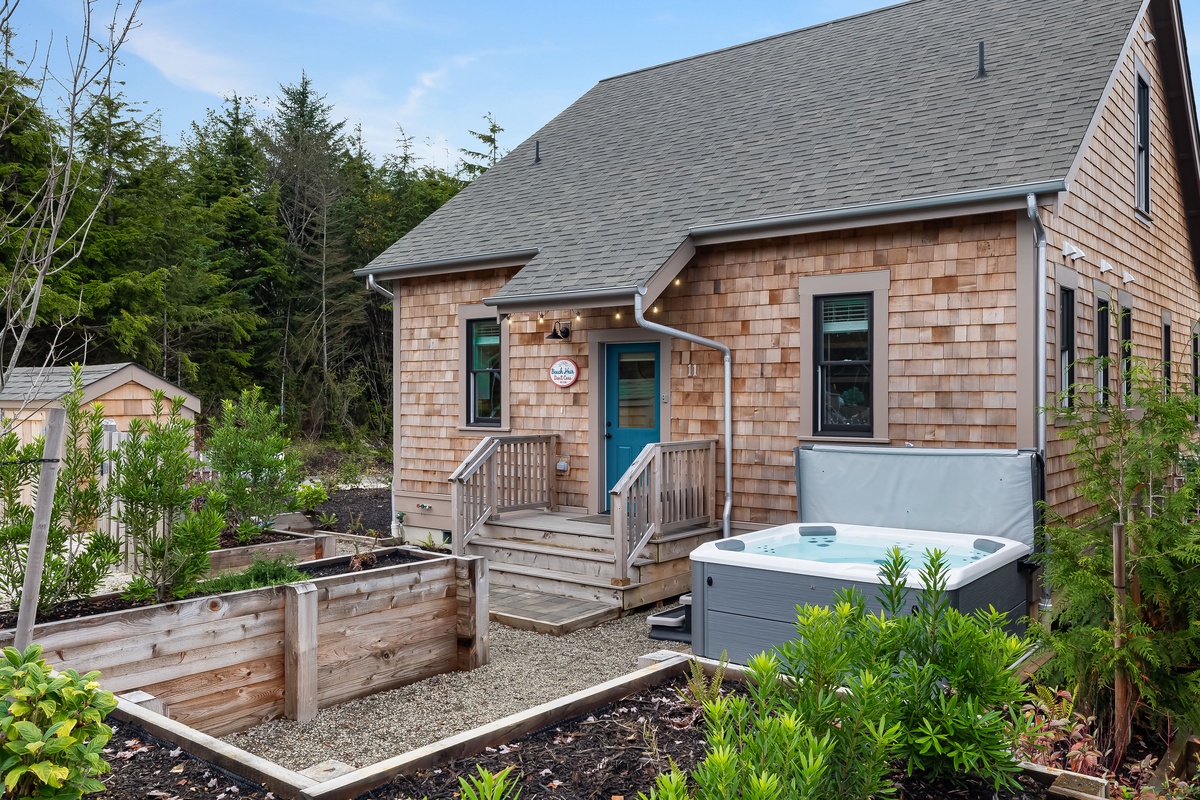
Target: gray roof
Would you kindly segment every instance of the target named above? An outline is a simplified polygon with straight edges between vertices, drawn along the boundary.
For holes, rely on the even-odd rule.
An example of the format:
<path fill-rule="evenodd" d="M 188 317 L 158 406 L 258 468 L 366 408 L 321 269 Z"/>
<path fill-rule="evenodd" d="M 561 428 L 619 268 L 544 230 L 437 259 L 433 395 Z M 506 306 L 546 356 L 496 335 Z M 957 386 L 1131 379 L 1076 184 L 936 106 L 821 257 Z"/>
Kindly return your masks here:
<path fill-rule="evenodd" d="M 400 276 L 432 261 L 477 258 L 497 252 L 536 250 L 538 254 L 496 294 L 496 298 L 644 285 L 687 238 L 692 226 L 1062 180 L 1067 175 L 1141 6 L 1141 0 L 913 0 L 907 3 L 610 78 L 602 81 L 360 272 Z M 985 42 L 987 78 L 976 78 L 979 41 Z M 534 164 L 534 140 L 540 140 L 541 163 Z"/>
<path fill-rule="evenodd" d="M 71 390 L 72 368 L 65 367 L 17 367 L 8 381 L 0 392 L 0 402 L 13 401 L 56 400 Z M 83 366 L 81 377 L 84 388 L 103 379 L 132 364 L 132 361 L 115 364 Z"/>

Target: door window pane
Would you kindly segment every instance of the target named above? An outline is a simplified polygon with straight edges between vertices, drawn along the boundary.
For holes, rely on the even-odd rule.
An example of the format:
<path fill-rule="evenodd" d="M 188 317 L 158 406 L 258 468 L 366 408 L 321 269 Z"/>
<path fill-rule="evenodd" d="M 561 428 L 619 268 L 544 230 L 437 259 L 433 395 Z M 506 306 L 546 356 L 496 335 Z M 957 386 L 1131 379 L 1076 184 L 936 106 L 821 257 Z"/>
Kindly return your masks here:
<path fill-rule="evenodd" d="M 872 429 L 872 410 L 871 295 L 832 296 L 815 298 L 817 383 L 816 400 L 816 428 L 819 433 L 870 433 Z"/>
<path fill-rule="evenodd" d="M 618 389 L 618 426 L 622 428 L 656 428 L 656 384 L 655 365 L 656 359 L 654 353 L 619 353 L 617 371 Z"/>

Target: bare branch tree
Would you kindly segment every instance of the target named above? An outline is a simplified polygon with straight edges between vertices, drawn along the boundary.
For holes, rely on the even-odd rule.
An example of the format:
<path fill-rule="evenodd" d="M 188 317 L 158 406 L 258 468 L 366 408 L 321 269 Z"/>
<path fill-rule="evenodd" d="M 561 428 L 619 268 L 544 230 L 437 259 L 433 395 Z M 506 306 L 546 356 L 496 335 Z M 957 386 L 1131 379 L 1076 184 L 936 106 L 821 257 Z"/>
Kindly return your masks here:
<path fill-rule="evenodd" d="M 118 53 L 136 24 L 136 14 L 141 0 L 132 0 L 124 11 L 121 0 L 116 1 L 104 35 L 93 32 L 98 0 L 85 0 L 79 38 L 75 43 L 63 36 L 61 58 L 53 60 L 50 46 L 42 57 L 21 61 L 14 56 L 11 22 L 21 0 L 0 0 L 0 31 L 5 49 L 0 91 L 7 100 L 0 109 L 0 137 L 36 112 L 44 118 L 48 159 L 42 181 L 21 201 L 0 211 L 0 247 L 12 251 L 10 263 L 4 264 L 0 293 L 0 390 L 10 381 L 29 336 L 38 323 L 38 311 L 47 280 L 79 258 L 90 228 L 111 190 L 111 184 L 90 174 L 81 156 L 83 125 L 104 97 L 111 95 Z M 88 207 L 81 212 L 75 200 L 92 181 Z M 21 94 L 27 102 L 13 102 Z"/>

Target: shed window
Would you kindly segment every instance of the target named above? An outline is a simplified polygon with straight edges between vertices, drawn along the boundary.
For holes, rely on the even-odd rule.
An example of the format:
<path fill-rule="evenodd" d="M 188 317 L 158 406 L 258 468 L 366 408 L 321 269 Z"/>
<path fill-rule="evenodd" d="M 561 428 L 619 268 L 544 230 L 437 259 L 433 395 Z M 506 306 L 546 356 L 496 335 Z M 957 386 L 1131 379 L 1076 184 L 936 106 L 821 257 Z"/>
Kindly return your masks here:
<path fill-rule="evenodd" d="M 872 434 L 872 298 L 870 294 L 822 296 L 814 298 L 816 384 L 814 425 L 816 433 Z"/>
<path fill-rule="evenodd" d="M 1139 73 L 1137 77 L 1136 98 L 1136 197 L 1137 210 L 1150 214 L 1150 88 L 1148 79 Z"/>
<path fill-rule="evenodd" d="M 467 321 L 467 363 L 468 367 L 467 422 L 473 426 L 500 426 L 502 421 L 501 360 L 500 323 L 493 319 L 477 319 Z"/>
<path fill-rule="evenodd" d="M 1111 314 L 1109 301 L 1105 299 L 1100 299 L 1097 304 L 1096 324 L 1097 398 L 1101 405 L 1107 405 L 1110 400 L 1110 364 L 1111 360 L 1110 339 Z"/>
<path fill-rule="evenodd" d="M 1074 393 L 1076 352 L 1075 337 L 1076 326 L 1075 313 L 1075 290 L 1061 286 L 1058 321 L 1059 333 L 1060 399 L 1062 407 L 1067 408 L 1074 406 Z"/>

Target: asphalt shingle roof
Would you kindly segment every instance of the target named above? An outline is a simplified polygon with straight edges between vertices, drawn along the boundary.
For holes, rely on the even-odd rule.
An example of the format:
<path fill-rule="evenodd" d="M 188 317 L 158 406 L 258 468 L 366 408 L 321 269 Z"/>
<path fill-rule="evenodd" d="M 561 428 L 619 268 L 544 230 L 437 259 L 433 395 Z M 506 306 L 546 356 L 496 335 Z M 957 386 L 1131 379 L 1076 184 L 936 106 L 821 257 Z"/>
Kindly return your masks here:
<path fill-rule="evenodd" d="M 1067 175 L 1141 5 L 1140 0 L 916 0 L 907 3 L 603 80 L 368 266 L 370 271 L 438 260 L 537 248 L 539 254 L 497 293 L 497 297 L 643 285 L 680 245 L 691 226 L 1063 179 Z M 987 78 L 977 79 L 978 42 L 985 42 Z M 541 163 L 534 165 L 534 140 L 540 140 Z"/>
<path fill-rule="evenodd" d="M 0 392 L 0 402 L 10 401 L 56 400 L 71 390 L 71 367 L 16 367 L 9 381 Z M 113 374 L 130 365 L 131 361 L 117 364 L 83 366 L 81 374 L 82 385 L 86 387 Z"/>

